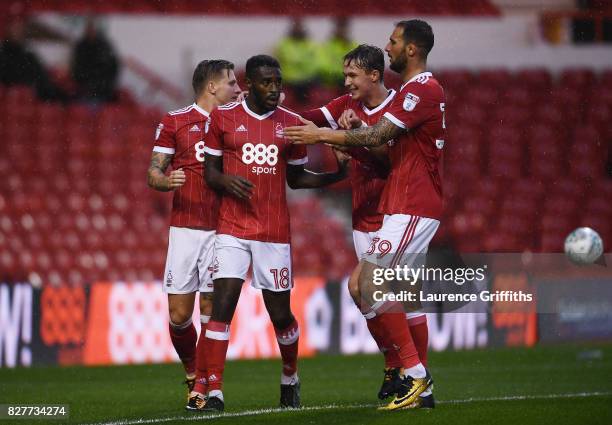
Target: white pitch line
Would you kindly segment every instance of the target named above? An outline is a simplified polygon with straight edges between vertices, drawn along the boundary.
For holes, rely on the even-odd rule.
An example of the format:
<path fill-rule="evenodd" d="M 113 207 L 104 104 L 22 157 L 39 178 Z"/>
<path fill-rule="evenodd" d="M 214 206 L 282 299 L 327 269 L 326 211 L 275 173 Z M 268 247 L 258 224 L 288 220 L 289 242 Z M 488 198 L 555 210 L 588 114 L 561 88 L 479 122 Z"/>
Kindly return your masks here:
<path fill-rule="evenodd" d="M 292 412 L 292 410 L 277 408 L 270 408 L 268 409 L 258 409 L 239 412 L 211 414 L 205 415 L 195 413 L 190 415 L 162 417 L 161 418 L 122 420 L 107 422 L 98 422 L 87 425 L 129 425 L 154 424 L 175 421 L 203 421 L 224 418 L 255 416 L 266 414 L 283 413 Z M 436 404 L 461 404 L 477 402 L 498 401 L 513 401 L 547 399 L 577 398 L 606 396 L 612 396 L 612 392 L 582 392 L 578 393 L 564 393 L 560 394 L 528 395 L 488 397 L 437 401 Z M 331 405 L 313 406 L 307 406 L 293 412 L 334 410 L 337 409 L 348 409 L 371 408 L 379 406 L 379 404 L 359 404 L 345 405 L 329 404 Z"/>

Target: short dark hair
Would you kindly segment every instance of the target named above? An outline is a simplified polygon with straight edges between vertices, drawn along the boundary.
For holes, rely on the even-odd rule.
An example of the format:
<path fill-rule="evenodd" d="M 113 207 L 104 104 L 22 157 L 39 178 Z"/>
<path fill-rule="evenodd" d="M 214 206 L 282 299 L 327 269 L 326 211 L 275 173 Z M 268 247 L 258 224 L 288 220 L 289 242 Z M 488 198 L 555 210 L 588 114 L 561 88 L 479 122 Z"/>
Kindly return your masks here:
<path fill-rule="evenodd" d="M 258 68 L 262 67 L 281 68 L 278 60 L 271 56 L 262 54 L 260 55 L 253 56 L 247 60 L 246 65 L 246 77 L 251 79 L 255 76 L 255 72 Z"/>
<path fill-rule="evenodd" d="M 427 22 L 418 19 L 399 21 L 395 26 L 403 28 L 403 39 L 405 43 L 413 43 L 418 46 L 422 53 L 422 58 L 427 58 L 427 56 L 434 46 L 434 36 L 432 28 Z"/>
<path fill-rule="evenodd" d="M 195 93 L 197 94 L 201 92 L 209 81 L 219 77 L 224 70 L 228 72 L 234 69 L 234 64 L 226 60 L 217 59 L 219 60 L 202 60 L 195 68 L 192 79 L 192 86 Z"/>
<path fill-rule="evenodd" d="M 352 61 L 358 67 L 369 73 L 373 71 L 379 71 L 381 83 L 383 79 L 385 65 L 384 54 L 382 50 L 378 47 L 366 44 L 361 44 L 346 54 L 343 59 L 345 64 L 350 64 Z"/>

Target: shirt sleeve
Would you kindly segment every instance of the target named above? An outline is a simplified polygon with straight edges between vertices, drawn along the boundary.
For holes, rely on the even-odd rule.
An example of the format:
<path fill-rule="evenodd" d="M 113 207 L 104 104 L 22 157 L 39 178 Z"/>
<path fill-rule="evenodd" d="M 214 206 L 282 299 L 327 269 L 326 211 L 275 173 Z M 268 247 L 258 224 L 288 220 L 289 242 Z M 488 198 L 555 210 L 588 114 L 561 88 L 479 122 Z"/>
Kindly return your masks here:
<path fill-rule="evenodd" d="M 170 155 L 174 155 L 176 150 L 176 128 L 175 121 L 172 116 L 166 115 L 159 124 L 155 132 L 155 138 L 153 151 Z"/>
<path fill-rule="evenodd" d="M 291 165 L 305 165 L 308 161 L 307 153 L 307 149 L 305 145 L 291 145 L 289 148 L 287 158 L 287 163 Z"/>
<path fill-rule="evenodd" d="M 287 149 L 286 160 L 287 158 L 287 164 L 292 165 L 305 165 L 308 161 L 307 153 L 307 149 L 306 145 L 298 145 L 290 144 Z M 298 120 L 295 121 L 299 121 L 292 125 L 304 125 Z"/>
<path fill-rule="evenodd" d="M 312 122 L 319 127 L 328 127 L 330 126 L 329 122 L 323 112 L 321 108 L 312 109 L 301 113 L 300 114 L 303 118 Z"/>
<path fill-rule="evenodd" d="M 223 152 L 222 121 L 222 117 L 216 108 L 210 115 L 205 127 L 204 144 L 205 142 L 204 151 L 206 153 L 215 156 L 222 156 Z"/>
<path fill-rule="evenodd" d="M 396 95 L 384 116 L 386 118 L 395 124 L 395 125 L 404 129 L 408 129 L 416 127 L 425 121 L 430 112 L 427 107 L 427 103 L 423 97 L 425 92 L 423 85 L 417 82 L 409 84 L 397 95 Z"/>
<path fill-rule="evenodd" d="M 328 126 L 335 130 L 339 128 L 337 121 L 340 117 L 345 109 L 347 109 L 348 101 L 351 97 L 348 95 L 344 95 L 334 99 L 324 106 L 319 108 L 326 120 Z"/>

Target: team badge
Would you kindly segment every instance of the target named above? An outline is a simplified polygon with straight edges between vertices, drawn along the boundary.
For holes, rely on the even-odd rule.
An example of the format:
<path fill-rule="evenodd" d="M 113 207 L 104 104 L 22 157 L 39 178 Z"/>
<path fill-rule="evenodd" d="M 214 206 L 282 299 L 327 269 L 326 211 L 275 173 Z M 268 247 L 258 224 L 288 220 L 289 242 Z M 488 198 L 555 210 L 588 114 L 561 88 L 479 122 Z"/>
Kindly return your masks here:
<path fill-rule="evenodd" d="M 405 111 L 413 111 L 416 106 L 419 103 L 420 99 L 419 97 L 411 93 L 407 93 L 403 103 L 403 107 Z"/>
<path fill-rule="evenodd" d="M 444 147 L 445 141 L 442 139 L 437 139 L 435 143 L 437 148 L 438 149 L 442 149 Z"/>
<path fill-rule="evenodd" d="M 277 123 L 275 129 L 275 131 L 276 137 L 283 138 L 284 136 L 283 132 L 285 132 L 281 123 Z"/>
<path fill-rule="evenodd" d="M 157 128 L 155 134 L 155 140 L 158 140 L 161 132 L 164 127 L 163 123 L 160 123 Z"/>

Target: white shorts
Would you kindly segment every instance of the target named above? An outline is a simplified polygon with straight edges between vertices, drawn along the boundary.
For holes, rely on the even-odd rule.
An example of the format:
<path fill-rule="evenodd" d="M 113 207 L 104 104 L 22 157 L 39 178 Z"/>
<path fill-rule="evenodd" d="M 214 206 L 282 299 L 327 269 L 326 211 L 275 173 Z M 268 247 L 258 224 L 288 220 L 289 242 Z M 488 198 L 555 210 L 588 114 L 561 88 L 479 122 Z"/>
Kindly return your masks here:
<path fill-rule="evenodd" d="M 372 243 L 363 258 L 372 263 L 385 267 L 393 268 L 399 266 L 419 267 L 415 262 L 423 261 L 429 245 L 439 226 L 440 222 L 434 219 L 416 216 L 400 214 L 385 215 L 381 228 L 372 239 Z M 426 315 L 420 309 L 406 313 L 406 318 L 411 321 Z"/>
<path fill-rule="evenodd" d="M 254 289 L 264 289 L 276 292 L 289 290 L 293 287 L 290 244 L 285 243 L 273 243 L 242 239 L 229 235 L 221 234 L 216 236 L 215 243 L 215 257 L 213 270 L 213 279 L 230 278 L 246 279 L 249 268 L 252 264 L 253 277 L 251 284 Z"/>
<path fill-rule="evenodd" d="M 384 215 L 382 227 L 376 233 L 369 248 L 363 258 L 372 263 L 385 267 L 412 266 L 417 256 L 427 253 L 428 246 L 439 226 L 440 222 L 434 219 L 423 217 L 402 214 Z"/>
<path fill-rule="evenodd" d="M 376 234 L 376 232 L 366 232 L 353 229 L 353 239 L 355 250 L 358 260 L 360 260 L 368 250 L 372 243 L 372 241 Z"/>
<path fill-rule="evenodd" d="M 215 231 L 209 231 L 171 226 L 169 230 L 169 238 L 168 251 L 163 282 L 163 292 L 170 294 L 184 294 L 196 292 L 213 292 L 212 275 L 212 262 L 214 258 L 214 251 Z"/>

